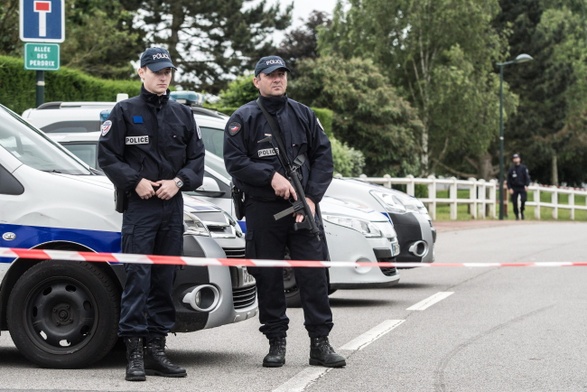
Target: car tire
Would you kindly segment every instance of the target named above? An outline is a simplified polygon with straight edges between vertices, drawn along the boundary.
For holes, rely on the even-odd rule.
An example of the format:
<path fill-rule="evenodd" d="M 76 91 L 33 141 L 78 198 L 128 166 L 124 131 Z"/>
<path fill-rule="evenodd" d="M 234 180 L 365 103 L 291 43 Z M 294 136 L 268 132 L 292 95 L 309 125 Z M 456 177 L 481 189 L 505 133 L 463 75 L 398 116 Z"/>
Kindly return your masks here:
<path fill-rule="evenodd" d="M 295 279 L 295 275 L 292 268 L 284 268 L 283 274 L 284 286 L 284 291 L 286 299 L 286 304 L 288 308 L 298 308 L 302 306 L 300 293 L 299 288 Z M 328 292 L 329 296 L 338 290 L 329 288 Z"/>
<path fill-rule="evenodd" d="M 64 261 L 44 261 L 27 270 L 16 283 L 10 295 L 7 309 L 9 330 L 14 343 L 22 355 L 32 362 L 42 367 L 59 368 L 83 368 L 101 359 L 110 351 L 117 341 L 117 332 L 120 309 L 120 293 L 117 285 L 105 274 L 94 265 L 86 262 Z"/>

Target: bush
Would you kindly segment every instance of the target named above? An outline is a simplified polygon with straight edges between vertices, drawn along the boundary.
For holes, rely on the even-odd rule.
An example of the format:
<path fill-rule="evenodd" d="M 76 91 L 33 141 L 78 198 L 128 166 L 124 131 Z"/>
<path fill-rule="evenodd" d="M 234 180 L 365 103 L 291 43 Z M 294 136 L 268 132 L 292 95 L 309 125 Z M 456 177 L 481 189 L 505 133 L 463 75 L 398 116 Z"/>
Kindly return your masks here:
<path fill-rule="evenodd" d="M 57 71 L 45 71 L 45 82 L 44 101 L 115 101 L 117 93 L 126 93 L 130 96 L 139 95 L 141 84 L 139 80 L 106 80 L 93 77 L 76 70 L 63 67 Z M 24 70 L 24 63 L 22 59 L 5 56 L 0 56 L 0 103 L 21 114 L 26 108 L 36 107 L 36 71 Z"/>

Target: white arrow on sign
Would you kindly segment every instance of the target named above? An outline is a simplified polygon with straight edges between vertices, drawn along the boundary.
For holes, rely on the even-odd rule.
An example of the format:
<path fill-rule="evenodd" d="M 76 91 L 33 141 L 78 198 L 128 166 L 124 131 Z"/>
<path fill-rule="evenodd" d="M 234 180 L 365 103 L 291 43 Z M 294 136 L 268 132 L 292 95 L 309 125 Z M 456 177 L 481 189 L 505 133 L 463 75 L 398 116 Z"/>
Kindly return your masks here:
<path fill-rule="evenodd" d="M 51 12 L 51 1 L 34 1 L 34 12 L 39 13 L 39 37 L 46 37 L 47 33 L 46 28 L 46 14 Z"/>

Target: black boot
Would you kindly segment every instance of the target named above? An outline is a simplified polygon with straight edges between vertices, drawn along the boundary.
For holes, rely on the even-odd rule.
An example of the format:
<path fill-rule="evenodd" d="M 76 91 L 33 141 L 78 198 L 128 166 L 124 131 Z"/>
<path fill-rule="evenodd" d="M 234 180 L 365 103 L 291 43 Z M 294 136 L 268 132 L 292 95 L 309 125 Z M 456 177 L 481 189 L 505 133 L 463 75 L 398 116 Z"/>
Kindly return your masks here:
<path fill-rule="evenodd" d="M 524 212 L 522 210 L 521 215 L 521 219 L 524 220 L 525 220 Z"/>
<path fill-rule="evenodd" d="M 143 358 L 143 338 L 139 337 L 128 337 L 124 339 L 126 346 L 127 360 L 127 364 L 125 380 L 130 381 L 145 381 L 146 377 Z"/>
<path fill-rule="evenodd" d="M 285 336 L 280 338 L 273 338 L 269 340 L 270 346 L 269 353 L 264 357 L 263 362 L 263 367 L 280 367 L 285 364 L 286 344 L 286 340 Z"/>
<path fill-rule="evenodd" d="M 329 343 L 328 337 L 320 337 L 316 338 L 311 338 L 311 347 L 309 364 L 314 366 L 335 367 L 342 367 L 346 366 L 345 358 L 335 352 Z"/>
<path fill-rule="evenodd" d="M 163 336 L 158 336 L 154 337 L 148 337 L 146 342 L 145 363 L 145 370 L 146 374 L 167 377 L 183 377 L 187 376 L 186 370 L 172 363 L 167 357 L 165 353 L 165 346 L 166 338 Z"/>

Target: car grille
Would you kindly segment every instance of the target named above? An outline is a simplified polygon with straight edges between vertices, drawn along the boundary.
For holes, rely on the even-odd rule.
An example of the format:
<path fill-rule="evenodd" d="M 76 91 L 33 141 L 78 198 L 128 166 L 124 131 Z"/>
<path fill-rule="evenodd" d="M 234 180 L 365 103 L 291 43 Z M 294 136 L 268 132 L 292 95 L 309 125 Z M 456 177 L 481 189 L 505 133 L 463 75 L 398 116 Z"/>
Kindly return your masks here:
<path fill-rule="evenodd" d="M 386 276 L 395 276 L 397 273 L 397 269 L 394 267 L 380 267 L 381 272 Z M 396 260 L 392 259 L 378 259 L 378 262 L 393 262 Z"/>
<path fill-rule="evenodd" d="M 235 309 L 242 309 L 250 307 L 254 305 L 256 300 L 256 285 L 240 288 L 233 288 L 233 301 Z"/>
<path fill-rule="evenodd" d="M 225 248 L 223 249 L 228 259 L 229 258 L 245 258 L 245 248 Z"/>

